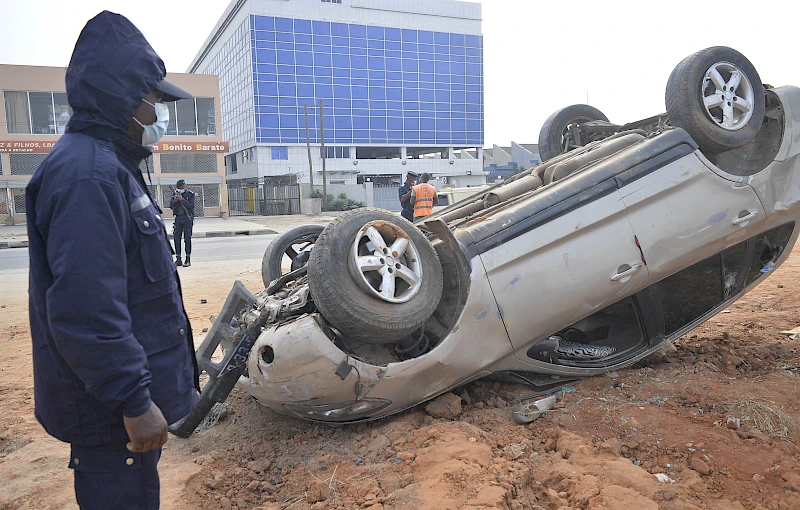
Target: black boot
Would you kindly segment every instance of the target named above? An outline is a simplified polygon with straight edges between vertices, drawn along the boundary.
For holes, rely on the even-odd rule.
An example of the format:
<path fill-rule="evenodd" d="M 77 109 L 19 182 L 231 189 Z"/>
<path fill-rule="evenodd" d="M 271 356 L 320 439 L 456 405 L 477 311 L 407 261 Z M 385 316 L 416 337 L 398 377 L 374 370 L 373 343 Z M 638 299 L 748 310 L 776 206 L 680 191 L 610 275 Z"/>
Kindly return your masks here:
<path fill-rule="evenodd" d="M 176 267 L 184 266 L 180 255 L 178 255 L 177 254 L 175 263 Z"/>
<path fill-rule="evenodd" d="M 191 267 L 190 256 L 188 253 L 185 260 L 184 264 L 183 262 L 183 267 Z"/>

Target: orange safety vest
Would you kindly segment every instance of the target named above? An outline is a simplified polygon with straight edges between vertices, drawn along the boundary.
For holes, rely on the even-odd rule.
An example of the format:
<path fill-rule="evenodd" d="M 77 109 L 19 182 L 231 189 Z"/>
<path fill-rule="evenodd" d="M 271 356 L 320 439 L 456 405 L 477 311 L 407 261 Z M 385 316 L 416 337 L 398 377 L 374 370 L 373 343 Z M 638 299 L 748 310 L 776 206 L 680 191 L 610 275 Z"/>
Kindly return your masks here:
<path fill-rule="evenodd" d="M 427 183 L 422 183 L 412 187 L 415 193 L 414 214 L 414 218 L 423 217 L 432 214 L 433 210 L 433 203 L 436 192 L 435 187 Z"/>

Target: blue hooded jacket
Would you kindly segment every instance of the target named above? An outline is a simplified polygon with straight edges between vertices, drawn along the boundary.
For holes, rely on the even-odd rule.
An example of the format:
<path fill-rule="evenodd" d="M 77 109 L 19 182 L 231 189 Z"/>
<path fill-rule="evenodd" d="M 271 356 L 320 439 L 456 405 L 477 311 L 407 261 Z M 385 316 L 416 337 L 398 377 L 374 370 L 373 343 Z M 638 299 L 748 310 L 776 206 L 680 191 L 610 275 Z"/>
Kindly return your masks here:
<path fill-rule="evenodd" d="M 190 325 L 182 301 L 180 286 L 160 210 L 149 194 L 138 166 L 151 152 L 130 139 L 125 133 L 136 108 L 166 75 L 164 64 L 137 28 L 123 16 L 106 11 L 89 21 L 78 38 L 66 76 L 67 97 L 74 113 L 64 134 L 37 170 L 26 190 L 30 264 L 29 305 L 33 350 L 36 416 L 47 432 L 61 440 L 83 446 L 120 446 L 129 441 L 121 418 L 141 416 L 155 401 L 170 424 L 187 415 L 197 400 L 197 368 Z"/>

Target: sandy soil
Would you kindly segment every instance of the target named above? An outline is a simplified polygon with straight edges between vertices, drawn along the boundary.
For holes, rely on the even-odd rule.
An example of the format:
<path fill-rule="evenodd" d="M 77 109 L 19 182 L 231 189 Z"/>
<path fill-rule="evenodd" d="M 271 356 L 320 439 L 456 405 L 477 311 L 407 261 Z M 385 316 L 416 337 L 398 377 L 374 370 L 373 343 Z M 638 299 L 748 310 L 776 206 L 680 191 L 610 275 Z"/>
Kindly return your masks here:
<path fill-rule="evenodd" d="M 513 401 L 533 391 L 528 387 L 478 381 L 430 405 L 370 424 L 337 428 L 314 425 L 274 414 L 237 389 L 228 400 L 228 412 L 216 426 L 187 440 L 170 438 L 161 465 L 164 508 L 308 509 L 395 508 L 428 509 L 492 508 L 566 510 L 800 509 L 800 434 L 795 424 L 800 420 L 800 344 L 779 332 L 796 327 L 800 321 L 800 248 L 786 264 L 759 287 L 722 314 L 677 342 L 676 349 L 652 357 L 629 369 L 581 382 L 560 398 L 555 410 L 527 426 L 516 425 L 510 418 Z M 0 304 L 0 336 L 5 342 L 0 364 L 0 509 L 75 508 L 68 463 L 68 447 L 48 437 L 34 419 L 29 335 L 26 308 L 26 274 L 4 275 Z M 239 279 L 253 290 L 260 290 L 259 260 L 198 264 L 181 273 L 194 332 L 197 338 L 221 306 L 234 280 Z M 792 421 L 772 428 L 785 438 L 772 437 L 749 420 L 757 403 L 783 411 Z M 728 428 L 728 417 L 741 419 L 739 429 Z"/>

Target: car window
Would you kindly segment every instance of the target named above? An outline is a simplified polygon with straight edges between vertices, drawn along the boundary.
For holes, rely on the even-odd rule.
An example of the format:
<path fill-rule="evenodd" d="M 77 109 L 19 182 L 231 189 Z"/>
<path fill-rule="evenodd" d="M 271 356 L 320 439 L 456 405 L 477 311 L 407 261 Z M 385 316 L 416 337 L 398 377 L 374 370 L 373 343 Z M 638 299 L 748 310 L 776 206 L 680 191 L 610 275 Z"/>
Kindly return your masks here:
<path fill-rule="evenodd" d="M 722 272 L 722 263 L 720 255 L 716 254 L 677 273 L 659 282 L 662 296 L 662 305 L 664 320 L 665 334 L 670 335 L 708 312 L 724 301 L 721 276 Z"/>
<path fill-rule="evenodd" d="M 761 234 L 755 238 L 755 249 L 753 259 L 747 275 L 746 285 L 750 285 L 761 276 L 775 269 L 775 264 L 782 254 L 788 243 L 794 229 L 794 221 L 772 229 Z"/>
<path fill-rule="evenodd" d="M 606 360 L 619 356 L 642 344 L 644 338 L 633 297 L 629 297 L 593 314 L 555 333 L 532 347 L 528 352 L 529 357 L 539 360 L 579 365 Z"/>
<path fill-rule="evenodd" d="M 738 282 L 741 280 L 740 276 L 745 267 L 745 258 L 747 255 L 747 240 L 727 249 L 722 252 L 723 280 L 723 298 L 726 300 L 734 296 L 739 290 Z"/>

